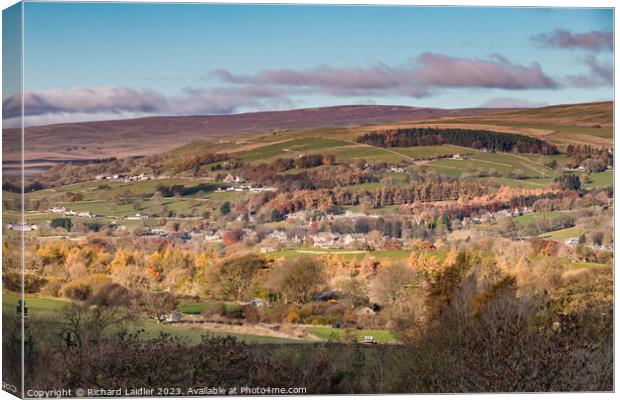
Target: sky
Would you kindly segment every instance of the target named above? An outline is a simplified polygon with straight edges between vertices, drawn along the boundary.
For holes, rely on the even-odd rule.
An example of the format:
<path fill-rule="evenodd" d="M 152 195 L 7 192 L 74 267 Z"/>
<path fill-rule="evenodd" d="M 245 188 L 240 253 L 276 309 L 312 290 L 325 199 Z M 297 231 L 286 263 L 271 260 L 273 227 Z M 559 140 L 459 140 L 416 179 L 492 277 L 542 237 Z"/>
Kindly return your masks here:
<path fill-rule="evenodd" d="M 24 5 L 24 100 L 26 125 L 160 115 L 190 115 L 221 114 L 353 104 L 391 104 L 443 108 L 535 106 L 608 100 L 613 99 L 613 13 L 612 9 L 337 6 L 76 3 L 31 3 Z M 4 124 L 16 124 L 19 117 L 19 99 L 7 84 L 3 93 Z M 19 38 L 4 31 L 3 40 L 17 42 Z M 3 12 L 5 23 L 11 14 Z"/>

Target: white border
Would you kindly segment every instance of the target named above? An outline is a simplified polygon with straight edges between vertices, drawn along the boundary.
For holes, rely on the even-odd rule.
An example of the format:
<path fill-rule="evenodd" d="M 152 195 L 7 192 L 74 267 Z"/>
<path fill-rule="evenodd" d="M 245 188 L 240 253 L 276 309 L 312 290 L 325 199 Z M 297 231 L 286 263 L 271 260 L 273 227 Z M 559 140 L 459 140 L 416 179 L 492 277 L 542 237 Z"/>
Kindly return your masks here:
<path fill-rule="evenodd" d="M 615 8 L 616 2 L 611 0 L 591 0 L 587 1 L 567 0 L 523 0 L 519 1 L 511 0 L 496 1 L 488 0 L 457 0 L 435 1 L 391 0 L 387 1 L 377 0 L 316 0 L 308 1 L 292 0 L 286 1 L 244 0 L 236 3 L 243 4 L 289 4 L 312 5 L 343 5 L 414 6 L 464 6 L 495 7 L 536 7 Z M 572 400 L 591 399 L 602 399 L 615 398 L 614 393 L 569 393 L 527 394 L 517 393 L 515 394 L 484 394 L 462 395 L 384 395 L 396 399 L 407 399 L 417 397 L 423 397 L 430 400 L 451 398 L 466 399 L 484 399 L 493 400 L 505 397 L 527 396 L 527 398 L 536 399 L 540 398 L 551 399 L 559 398 Z M 135 0 L 126 2 L 141 3 L 187 3 L 226 4 L 235 3 L 228 1 L 189 1 L 167 0 Z M 618 214 L 614 213 L 614 238 L 619 237 L 620 230 Z M 2 10 L 18 2 L 14 0 L 0 0 Z M 618 307 L 614 309 L 614 332 L 618 332 Z M 17 398 L 4 391 L 0 391 L 0 400 Z M 614 174 L 614 188 L 620 188 L 620 174 Z M 246 396 L 250 399 L 270 399 L 283 397 L 265 396 Z M 617 23 L 614 17 L 614 42 L 618 43 L 618 34 Z M 58 2 L 107 2 L 105 1 L 73 0 L 66 0 Z M 289 396 L 286 398 L 300 399 L 312 397 L 328 397 L 326 396 Z M 619 368 L 614 364 L 615 369 L 614 373 L 615 379 L 614 386 L 618 382 Z M 346 399 L 372 396 L 355 396 L 344 395 L 336 397 Z M 618 170 L 618 162 L 616 157 L 614 171 Z M 614 122 L 616 121 L 616 110 L 614 106 Z M 614 62 L 614 72 L 617 73 L 617 66 Z M 615 139 L 616 124 L 614 124 L 614 145 Z M 614 98 L 618 89 L 614 86 Z M 37 0 L 26 0 L 31 3 Z M 2 222 L 2 218 L 0 213 L 0 225 Z M 2 23 L 0 18 L 0 33 Z M 614 300 L 616 298 L 614 285 Z M 2 78 L 0 73 L 0 84 Z"/>

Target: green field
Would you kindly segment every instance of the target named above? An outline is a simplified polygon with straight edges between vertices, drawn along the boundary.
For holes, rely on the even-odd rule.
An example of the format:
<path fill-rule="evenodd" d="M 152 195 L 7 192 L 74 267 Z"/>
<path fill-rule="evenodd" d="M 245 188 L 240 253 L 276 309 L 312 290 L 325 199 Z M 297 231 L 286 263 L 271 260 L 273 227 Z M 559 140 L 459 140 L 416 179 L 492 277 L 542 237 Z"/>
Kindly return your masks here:
<path fill-rule="evenodd" d="M 148 181 L 127 183 L 111 182 L 107 183 L 93 182 L 65 186 L 61 188 L 38 191 L 28 195 L 28 201 L 37 201 L 47 196 L 52 206 L 62 207 L 78 212 L 84 212 L 88 211 L 102 218 L 85 219 L 78 217 L 69 217 L 73 222 L 88 223 L 98 222 L 108 225 L 112 219 L 117 219 L 118 223 L 130 228 L 140 225 L 145 221 L 126 220 L 125 217 L 133 217 L 136 213 L 159 214 L 166 210 L 173 212 L 178 216 L 187 216 L 200 217 L 206 212 L 218 214 L 220 205 L 226 201 L 234 202 L 246 197 L 251 193 L 246 191 L 218 192 L 213 191 L 220 185 L 193 179 L 163 179 Z M 170 186 L 175 185 L 185 185 L 185 195 L 179 198 L 171 197 L 163 197 L 157 205 L 151 199 L 158 185 Z M 46 223 L 64 215 L 35 211 L 27 211 L 25 220 L 31 223 Z M 65 196 L 68 192 L 84 194 L 84 200 L 69 202 Z M 132 201 L 122 203 L 117 201 L 117 197 L 128 190 L 131 194 Z M 151 220 L 146 223 L 153 226 L 158 224 L 159 220 Z M 99 189 L 99 185 L 109 185 L 110 189 Z M 139 199 L 138 204 L 133 200 Z"/>
<path fill-rule="evenodd" d="M 496 178 L 490 178 L 502 185 L 511 187 L 527 189 L 534 189 L 541 188 L 553 183 L 553 179 L 549 178 L 541 178 L 521 179 L 517 179 L 501 177 Z"/>
<path fill-rule="evenodd" d="M 379 260 L 393 260 L 406 261 L 412 252 L 408 250 L 388 250 L 362 251 L 342 249 L 300 248 L 302 249 L 288 249 L 278 250 L 267 253 L 268 256 L 275 258 L 282 258 L 287 259 L 302 256 L 313 256 L 336 255 L 340 256 L 346 259 L 352 259 L 361 260 L 368 256 L 372 256 Z"/>
<path fill-rule="evenodd" d="M 614 182 L 613 181 L 613 171 L 604 171 L 606 172 L 594 173 L 590 174 L 589 179 L 590 177 L 591 182 L 586 183 L 586 188 L 603 187 L 613 187 Z"/>
<path fill-rule="evenodd" d="M 84 194 L 84 201 L 90 201 L 111 200 L 128 190 L 132 195 L 142 197 L 151 197 L 155 192 L 157 187 L 161 185 L 167 186 L 180 185 L 184 185 L 189 192 L 196 193 L 201 190 L 206 191 L 213 191 L 218 186 L 203 179 L 185 178 L 168 178 L 164 179 L 157 179 L 135 182 L 101 181 L 92 181 L 62 186 L 61 188 L 46 189 L 26 194 L 27 199 L 34 201 L 48 198 L 65 197 L 68 192 Z M 69 201 L 65 198 L 59 201 Z"/>
<path fill-rule="evenodd" d="M 459 146 L 444 144 L 445 145 L 433 146 L 398 147 L 390 148 L 394 151 L 415 159 L 424 159 L 451 156 L 455 154 L 466 155 L 470 155 L 478 153 L 478 151 L 472 148 L 463 147 Z"/>
<path fill-rule="evenodd" d="M 179 311 L 185 314 L 199 315 L 213 302 L 201 301 L 182 301 L 179 305 Z M 227 310 L 239 309 L 240 305 L 233 303 L 225 303 L 224 306 Z"/>
<path fill-rule="evenodd" d="M 211 332 L 195 327 L 177 326 L 171 325 L 159 324 L 152 320 L 142 319 L 130 324 L 130 328 L 135 330 L 139 329 L 143 330 L 148 337 L 156 337 L 161 333 L 165 333 L 187 339 L 194 344 L 200 341 L 203 335 L 224 336 L 232 336 L 249 343 L 297 343 L 301 340 L 284 339 L 275 337 L 242 334 L 223 332 Z M 29 318 L 46 319 L 57 321 L 61 318 L 62 312 L 69 302 L 64 300 L 31 296 L 26 296 L 26 303 Z M 3 312 L 11 313 L 16 312 L 19 297 L 15 294 L 3 291 L 2 298 Z M 182 303 L 181 309 L 184 307 Z"/>
<path fill-rule="evenodd" d="M 28 310 L 28 316 L 34 318 L 56 318 L 64 309 L 69 303 L 69 301 L 31 296 L 26 296 L 26 306 Z M 20 297 L 16 294 L 4 291 L 2 293 L 2 298 L 3 312 L 16 312 L 16 308 Z"/>
<path fill-rule="evenodd" d="M 407 156 L 399 153 L 392 149 L 388 149 L 366 145 L 352 144 L 350 146 L 341 148 L 333 148 L 324 150 L 320 153 L 327 155 L 334 155 L 337 162 L 351 162 L 359 160 L 364 160 L 371 163 L 385 162 L 388 163 L 397 163 L 409 160 L 411 159 Z"/>
<path fill-rule="evenodd" d="M 385 330 L 378 330 L 364 329 L 358 330 L 356 329 L 351 331 L 355 336 L 358 342 L 362 342 L 365 336 L 372 336 L 379 343 L 383 343 L 392 344 L 399 343 L 398 339 L 389 331 Z M 320 327 L 308 327 L 307 330 L 321 339 L 324 340 L 340 341 L 344 339 L 347 333 L 347 330 L 342 328 Z"/>
<path fill-rule="evenodd" d="M 464 160 L 444 159 L 431 162 L 427 165 L 434 168 L 439 172 L 454 176 L 458 176 L 465 172 L 473 173 L 480 170 L 490 171 L 493 170 L 505 177 L 516 170 L 521 170 L 523 175 L 529 178 L 547 178 L 552 176 L 553 170 L 529 158 L 514 154 L 504 153 L 476 153 Z"/>
<path fill-rule="evenodd" d="M 569 228 L 563 229 L 542 234 L 541 236 L 548 239 L 558 241 L 563 241 L 567 240 L 571 238 L 578 238 L 582 234 L 588 232 L 580 227 L 571 227 Z"/>
<path fill-rule="evenodd" d="M 512 218 L 515 222 L 523 226 L 525 226 L 536 222 L 542 219 L 547 218 L 555 217 L 563 214 L 574 215 L 574 212 L 560 211 L 548 211 L 544 212 L 528 213 Z"/>
<path fill-rule="evenodd" d="M 315 153 L 325 154 L 322 150 L 338 147 L 352 146 L 352 143 L 343 141 L 335 140 L 319 137 L 308 137 L 306 138 L 286 141 L 267 145 L 243 152 L 235 153 L 235 156 L 243 161 L 250 162 L 263 162 L 279 158 L 296 158 L 301 154 L 317 154 Z"/>

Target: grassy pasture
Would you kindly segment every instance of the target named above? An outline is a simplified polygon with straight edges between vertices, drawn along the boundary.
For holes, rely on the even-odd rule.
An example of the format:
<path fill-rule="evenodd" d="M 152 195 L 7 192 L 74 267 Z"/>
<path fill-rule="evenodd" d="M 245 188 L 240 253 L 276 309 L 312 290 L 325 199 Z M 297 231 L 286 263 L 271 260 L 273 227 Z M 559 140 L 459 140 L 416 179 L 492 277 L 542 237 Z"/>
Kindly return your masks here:
<path fill-rule="evenodd" d="M 390 331 L 384 330 L 360 329 L 362 330 L 354 330 L 355 339 L 359 342 L 363 341 L 365 336 L 372 336 L 379 343 L 394 344 L 400 342 Z M 344 340 L 346 333 L 346 329 L 341 328 L 321 327 L 308 327 L 307 330 L 321 339 L 326 340 L 339 341 Z"/>
<path fill-rule="evenodd" d="M 436 170 L 441 173 L 451 176 L 459 176 L 464 173 L 474 173 L 480 170 L 489 171 L 493 170 L 504 176 L 501 178 L 508 179 L 504 182 L 515 186 L 534 187 L 544 185 L 548 182 L 547 179 L 553 176 L 553 170 L 543 165 L 536 159 L 518 154 L 506 153 L 484 153 L 481 152 L 470 155 L 466 160 L 443 159 L 430 162 L 426 165 Z M 521 170 L 522 174 L 533 181 L 528 183 L 524 180 L 519 180 L 508 178 L 507 175 L 517 170 Z M 522 183 L 514 181 L 524 181 Z M 542 179 L 542 181 L 534 181 Z"/>
<path fill-rule="evenodd" d="M 353 162 L 359 160 L 365 160 L 371 163 L 385 162 L 388 163 L 396 163 L 406 161 L 410 158 L 397 152 L 378 147 L 362 145 L 350 145 L 352 146 L 342 148 L 326 149 L 323 154 L 335 156 L 337 162 Z"/>
<path fill-rule="evenodd" d="M 563 229 L 549 232 L 542 234 L 541 237 L 557 241 L 564 241 L 571 238 L 578 238 L 582 234 L 588 232 L 581 227 L 577 226 Z"/>
<path fill-rule="evenodd" d="M 563 211 L 545 211 L 547 212 L 528 213 L 512 218 L 517 223 L 523 226 L 530 225 L 528 224 L 534 223 L 542 219 L 554 217 L 561 215 L 571 215 L 575 213 Z"/>
<path fill-rule="evenodd" d="M 590 180 L 592 181 L 586 184 L 586 188 L 605 187 L 613 187 L 614 182 L 613 181 L 613 171 L 604 171 L 606 172 L 594 173 L 590 174 Z"/>
<path fill-rule="evenodd" d="M 325 154 L 322 150 L 340 147 L 352 146 L 353 144 L 349 142 L 342 141 L 319 137 L 308 137 L 306 138 L 293 140 L 271 144 L 255 148 L 251 150 L 243 151 L 235 154 L 240 160 L 248 162 L 263 162 L 280 158 L 296 158 L 301 154 L 311 154 L 318 153 Z"/>
<path fill-rule="evenodd" d="M 155 192 L 158 186 L 162 185 L 167 186 L 182 185 L 186 188 L 187 196 L 194 196 L 201 191 L 206 192 L 214 191 L 219 185 L 207 181 L 203 179 L 185 178 L 168 178 L 134 182 L 98 181 L 92 181 L 68 185 L 63 186 L 59 188 L 47 189 L 26 194 L 28 200 L 36 201 L 46 198 L 62 197 L 62 201 L 66 201 L 66 194 L 70 192 L 73 193 L 81 193 L 84 197 L 83 201 L 96 201 L 111 200 L 120 195 L 128 191 L 134 196 L 145 198 L 152 196 Z"/>
<path fill-rule="evenodd" d="M 360 261 L 364 259 L 367 255 L 374 257 L 379 260 L 400 261 L 406 261 L 409 257 L 411 253 L 409 250 L 386 250 L 364 251 L 341 249 L 302 248 L 298 249 L 285 249 L 268 252 L 267 255 L 275 259 L 281 258 L 288 259 L 301 256 L 309 256 L 316 257 L 328 255 L 336 255 L 344 258 L 350 260 L 354 259 Z"/>
<path fill-rule="evenodd" d="M 293 340 L 274 337 L 241 334 L 224 332 L 210 332 L 197 327 L 177 326 L 173 325 L 159 324 L 154 321 L 145 319 L 141 319 L 130 324 L 129 328 L 133 330 L 142 329 L 147 337 L 156 337 L 161 333 L 165 333 L 187 339 L 190 343 L 195 344 L 199 342 L 203 335 L 224 336 L 231 336 L 249 343 L 299 343 L 301 340 Z M 26 303 L 29 318 L 40 319 L 46 319 L 57 321 L 61 318 L 63 311 L 70 302 L 60 299 L 45 298 L 33 296 L 26 296 Z M 3 291 L 2 298 L 3 313 L 15 313 L 19 298 L 17 295 L 9 292 Z"/>
<path fill-rule="evenodd" d="M 531 189 L 541 188 L 550 184 L 554 181 L 550 178 L 543 178 L 519 179 L 500 177 L 493 179 L 502 185 L 518 188 Z"/>
<path fill-rule="evenodd" d="M 444 144 L 445 145 L 431 146 L 398 147 L 390 149 L 415 159 L 422 159 L 451 156 L 455 154 L 466 155 L 471 155 L 479 152 L 476 149 L 452 145 Z"/>
<path fill-rule="evenodd" d="M 179 305 L 179 311 L 185 314 L 189 314 L 198 315 L 202 313 L 210 304 L 214 304 L 213 302 L 201 301 L 182 301 Z M 231 303 L 224 303 L 224 307 L 228 310 L 238 309 L 240 306 L 239 304 Z"/>
<path fill-rule="evenodd" d="M 26 296 L 26 307 L 28 310 L 28 316 L 32 318 L 46 318 L 48 319 L 57 318 L 60 314 L 69 303 L 70 302 L 59 299 L 55 299 L 31 296 Z M 2 302 L 3 312 L 16 313 L 16 308 L 20 297 L 16 294 L 6 291 L 2 291 Z"/>

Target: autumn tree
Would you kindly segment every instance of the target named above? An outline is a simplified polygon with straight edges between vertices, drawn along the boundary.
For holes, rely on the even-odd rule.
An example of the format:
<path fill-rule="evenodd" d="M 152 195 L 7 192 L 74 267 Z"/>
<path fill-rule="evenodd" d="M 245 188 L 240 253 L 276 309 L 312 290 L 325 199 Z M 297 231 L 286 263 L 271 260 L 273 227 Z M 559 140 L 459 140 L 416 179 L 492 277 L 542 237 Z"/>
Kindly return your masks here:
<path fill-rule="evenodd" d="M 247 296 L 252 285 L 259 272 L 267 267 L 267 260 L 261 255 L 251 253 L 245 255 L 229 257 L 216 265 L 213 268 L 207 275 L 207 286 L 215 297 L 228 300 L 241 300 Z"/>
<path fill-rule="evenodd" d="M 396 306 L 407 299 L 412 290 L 416 282 L 416 277 L 413 269 L 401 263 L 393 263 L 380 269 L 376 277 L 372 283 L 372 289 L 373 299 L 383 306 Z"/>
<path fill-rule="evenodd" d="M 320 260 L 309 257 L 300 257 L 282 262 L 271 270 L 266 284 L 269 289 L 280 296 L 281 300 L 285 303 L 292 303 L 301 304 L 306 303 L 312 300 L 313 296 L 319 293 L 326 288 L 326 278 L 324 265 Z"/>

